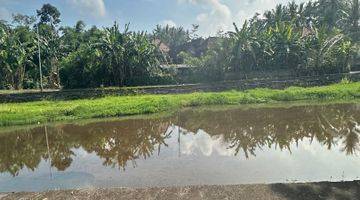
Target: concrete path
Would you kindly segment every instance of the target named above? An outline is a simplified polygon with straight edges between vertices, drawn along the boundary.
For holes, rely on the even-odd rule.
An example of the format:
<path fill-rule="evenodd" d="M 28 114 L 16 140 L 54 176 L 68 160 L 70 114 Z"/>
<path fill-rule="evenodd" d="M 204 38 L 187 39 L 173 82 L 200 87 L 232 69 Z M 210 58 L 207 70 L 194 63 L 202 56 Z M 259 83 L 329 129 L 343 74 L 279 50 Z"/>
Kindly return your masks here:
<path fill-rule="evenodd" d="M 353 200 L 360 199 L 360 181 L 348 182 L 330 183 L 326 182 L 320 183 L 292 184 L 253 185 L 216 186 L 195 186 L 171 188 L 157 188 L 137 189 L 125 188 L 103 189 L 89 189 L 62 191 L 53 191 L 41 193 L 24 193 L 0 194 L 0 200 L 17 199 L 21 199 L 25 200 L 30 199 L 48 200 L 53 199 L 75 200 L 90 199 L 106 199 L 161 200 L 200 200 L 204 199 L 215 200 L 236 200 L 240 199 L 249 200 L 331 200 Z"/>

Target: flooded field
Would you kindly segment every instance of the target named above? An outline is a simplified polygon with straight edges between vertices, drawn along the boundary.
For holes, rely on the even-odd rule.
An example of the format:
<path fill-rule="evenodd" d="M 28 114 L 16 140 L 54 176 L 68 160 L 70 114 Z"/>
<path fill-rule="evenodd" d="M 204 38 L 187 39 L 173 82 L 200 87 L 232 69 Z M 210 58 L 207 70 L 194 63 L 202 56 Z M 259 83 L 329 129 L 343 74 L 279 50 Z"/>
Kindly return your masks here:
<path fill-rule="evenodd" d="M 360 133 L 360 104 L 339 104 L 338 105 L 298 106 L 287 108 L 260 108 L 244 109 L 240 108 L 205 110 L 187 109 L 168 117 L 156 118 L 112 120 L 82 124 L 69 124 L 51 125 L 4 133 L 0 133 L 0 192 L 21 191 L 41 191 L 53 189 L 65 189 L 103 187 L 139 187 L 229 184 L 274 183 L 356 180 L 360 177 L 359 137 Z"/>

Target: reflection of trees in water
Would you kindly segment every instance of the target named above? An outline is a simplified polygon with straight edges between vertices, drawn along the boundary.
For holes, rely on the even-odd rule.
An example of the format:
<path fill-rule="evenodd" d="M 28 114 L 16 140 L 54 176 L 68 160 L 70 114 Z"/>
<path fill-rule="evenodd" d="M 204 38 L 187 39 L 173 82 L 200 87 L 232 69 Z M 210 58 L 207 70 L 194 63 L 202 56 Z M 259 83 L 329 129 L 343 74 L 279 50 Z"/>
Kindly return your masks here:
<path fill-rule="evenodd" d="M 18 134 L 9 134 L 5 137 L 1 137 L 0 142 L 0 172 L 8 172 L 15 176 L 19 171 L 25 167 L 31 170 L 35 170 L 41 160 L 43 154 L 42 151 L 46 149 L 40 146 L 44 143 L 43 138 L 39 137 L 34 137 L 33 133 L 25 133 L 20 135 Z"/>
<path fill-rule="evenodd" d="M 271 108 L 265 109 L 253 109 L 241 111 L 237 110 L 230 110 L 218 112 L 199 112 L 189 111 L 182 113 L 179 117 L 179 126 L 185 127 L 194 132 L 200 129 L 212 135 L 223 135 L 225 142 L 229 143 L 231 148 L 235 149 L 236 155 L 242 150 L 247 158 L 250 155 L 255 155 L 255 150 L 260 149 L 273 147 L 285 150 L 291 151 L 290 147 L 293 143 L 297 144 L 305 139 L 316 140 L 330 149 L 336 144 L 343 145 L 343 150 L 348 154 L 354 154 L 358 150 L 359 142 L 359 126 L 357 122 L 360 118 L 359 108 L 355 105 L 347 104 L 345 105 L 315 106 L 295 107 L 284 109 Z"/>
<path fill-rule="evenodd" d="M 338 142 L 342 142 L 342 151 L 345 151 L 348 155 L 356 153 L 359 149 L 359 125 L 357 121 L 359 118 L 359 114 L 355 106 L 349 108 L 345 110 L 341 110 L 333 108 L 329 111 L 323 109 L 318 115 L 318 122 L 322 132 L 319 133 L 317 139 L 325 144 L 330 149 L 332 144 L 333 145 Z M 329 138 L 323 139 L 323 141 L 319 139 L 323 134 Z"/>
<path fill-rule="evenodd" d="M 170 133 L 166 132 L 170 123 L 165 120 L 132 120 L 122 125 L 108 126 L 101 123 L 101 127 L 97 126 L 93 135 L 96 135 L 100 139 L 96 141 L 88 141 L 84 138 L 83 148 L 89 152 L 95 152 L 100 157 L 105 159 L 103 164 L 107 166 L 118 166 L 125 169 L 128 161 L 132 162 L 133 166 L 136 166 L 135 160 L 141 157 L 145 159 L 153 154 L 156 149 L 156 147 L 159 152 L 162 145 L 167 146 L 164 140 L 170 137 Z"/>
<path fill-rule="evenodd" d="M 117 166 L 124 169 L 129 161 L 136 165 L 135 160 L 140 157 L 145 158 L 150 157 L 155 150 L 159 151 L 162 145 L 167 146 L 165 140 L 170 137 L 171 133 L 167 132 L 167 128 L 171 125 L 169 119 L 157 119 L 153 120 L 133 120 L 113 122 L 95 123 L 82 126 L 74 125 L 63 125 L 55 127 L 47 127 L 48 136 L 51 160 L 51 166 L 56 168 L 61 171 L 66 170 L 71 164 L 75 155 L 73 149 L 81 147 L 86 151 L 90 153 L 96 153 L 100 158 L 104 159 L 104 165 L 111 166 Z M 45 131 L 44 127 L 29 130 L 10 133 L 0 136 L 0 172 L 7 172 L 16 177 L 20 170 L 24 167 L 34 171 L 38 166 L 42 159 L 48 160 L 47 146 L 45 138 Z"/>
<path fill-rule="evenodd" d="M 95 123 L 84 125 L 62 125 L 48 128 L 49 149 L 51 158 L 51 165 L 59 170 L 66 170 L 71 164 L 75 155 L 73 150 L 81 147 L 89 153 L 94 153 L 102 159 L 105 166 L 117 167 L 124 169 L 130 161 L 135 168 L 137 159 L 142 158 L 146 159 L 155 152 L 159 153 L 162 146 L 167 146 L 166 139 L 170 138 L 171 130 L 176 131 L 171 125 L 173 120 L 181 127 L 193 132 L 202 129 L 212 136 L 222 135 L 225 143 L 229 143 L 229 148 L 235 149 L 236 155 L 243 151 L 246 157 L 255 156 L 255 150 L 274 147 L 283 150 L 291 151 L 291 144 L 297 144 L 303 140 L 318 141 L 329 149 L 336 145 L 341 145 L 343 151 L 347 154 L 355 154 L 359 149 L 359 142 L 360 126 L 358 122 L 360 118 L 359 108 L 354 105 L 333 105 L 335 106 L 296 107 L 284 109 L 277 108 L 242 110 L 210 111 L 199 112 L 190 110 L 179 114 L 175 118 L 151 119 L 139 119 L 109 122 Z M 24 131 L 5 134 L 0 135 L 0 172 L 8 172 L 16 176 L 23 167 L 35 171 L 42 159 L 49 160 L 46 141 L 43 127 Z"/>

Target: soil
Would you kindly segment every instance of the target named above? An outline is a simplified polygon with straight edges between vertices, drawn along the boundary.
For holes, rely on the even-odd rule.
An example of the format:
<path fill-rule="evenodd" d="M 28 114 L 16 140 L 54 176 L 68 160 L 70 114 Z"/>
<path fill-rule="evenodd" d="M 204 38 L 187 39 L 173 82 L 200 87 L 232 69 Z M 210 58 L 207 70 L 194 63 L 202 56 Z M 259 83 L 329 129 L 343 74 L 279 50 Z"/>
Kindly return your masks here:
<path fill-rule="evenodd" d="M 227 200 L 237 199 L 252 200 L 336 200 L 351 200 L 360 199 L 360 181 L 354 181 L 352 182 L 342 182 L 332 183 L 328 182 L 314 183 L 273 184 L 267 185 L 239 185 L 217 186 L 195 186 L 179 187 L 157 188 L 146 188 L 138 189 L 134 188 L 90 189 L 60 191 L 53 191 L 38 193 L 22 193 L 0 194 L 0 200 L 22 199 L 24 200 L 31 199 L 49 200 L 52 199 L 76 200 L 89 199 L 122 199 L 145 200 L 200 200 L 204 199 L 213 200 L 218 200 L 222 199 Z"/>
<path fill-rule="evenodd" d="M 258 88 L 263 88 L 282 89 L 291 86 L 300 86 L 305 87 L 312 86 L 327 85 L 341 81 L 345 74 L 336 74 L 334 75 L 320 76 L 285 79 L 253 79 L 243 80 L 227 81 L 207 83 L 191 84 L 167 85 L 152 86 L 121 88 L 107 88 L 85 89 L 54 90 L 46 90 L 42 93 L 35 90 L 11 91 L 0 91 L 0 103 L 12 103 L 27 102 L 45 100 L 69 100 L 93 98 L 100 98 L 106 96 L 115 96 L 139 94 L 180 94 L 196 92 L 216 92 L 230 90 L 244 90 Z M 360 73 L 353 74 L 347 74 L 350 80 L 355 81 L 360 81 Z"/>

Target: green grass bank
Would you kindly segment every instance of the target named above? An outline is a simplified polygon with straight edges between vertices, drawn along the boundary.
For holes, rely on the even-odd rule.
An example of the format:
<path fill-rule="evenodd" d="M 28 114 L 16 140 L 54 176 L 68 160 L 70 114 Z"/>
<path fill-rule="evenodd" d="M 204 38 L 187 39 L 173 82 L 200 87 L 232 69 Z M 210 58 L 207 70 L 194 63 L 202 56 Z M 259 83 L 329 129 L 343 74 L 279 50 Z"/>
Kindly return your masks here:
<path fill-rule="evenodd" d="M 141 114 L 158 113 L 168 111 L 172 111 L 186 107 L 210 105 L 237 105 L 246 104 L 269 103 L 288 101 L 318 101 L 349 100 L 360 99 L 360 81 L 353 83 L 342 83 L 326 86 L 306 88 L 295 87 L 291 87 L 284 90 L 262 89 L 256 89 L 244 91 L 234 91 L 201 93 L 183 94 L 153 95 L 143 95 L 108 97 L 93 99 L 89 99 L 62 101 L 41 101 L 26 103 L 16 103 L 0 104 L 0 126 L 6 126 L 32 124 L 68 120 L 98 118 L 125 116 Z"/>

